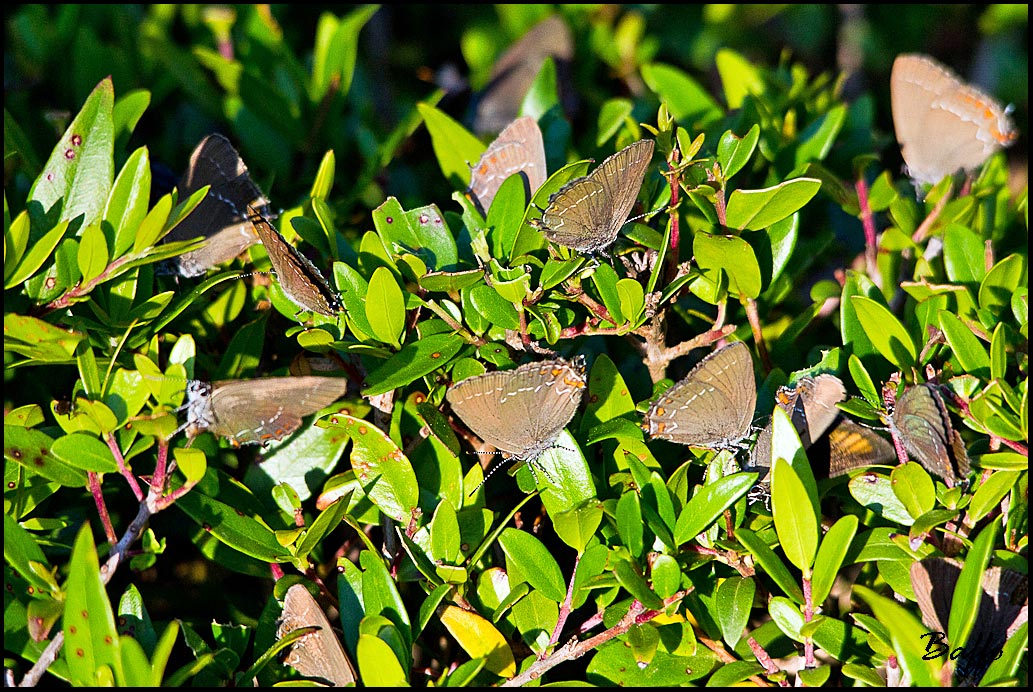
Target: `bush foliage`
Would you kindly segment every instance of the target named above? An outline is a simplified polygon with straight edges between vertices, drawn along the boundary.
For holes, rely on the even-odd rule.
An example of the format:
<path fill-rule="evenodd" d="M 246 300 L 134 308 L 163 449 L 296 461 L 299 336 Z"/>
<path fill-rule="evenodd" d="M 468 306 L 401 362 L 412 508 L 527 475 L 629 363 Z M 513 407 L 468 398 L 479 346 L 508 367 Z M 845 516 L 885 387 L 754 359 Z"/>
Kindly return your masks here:
<path fill-rule="evenodd" d="M 979 639 L 1011 627 L 981 606 L 983 573 L 1028 572 L 1028 218 L 1024 137 L 968 179 L 958 176 L 917 192 L 903 173 L 890 121 L 887 76 L 895 54 L 976 40 L 1024 134 L 1028 120 L 1026 6 L 872 6 L 857 17 L 836 6 L 358 6 L 335 11 L 283 6 L 19 6 L 7 11 L 5 53 L 5 669 L 15 683 L 251 685 L 342 675 L 363 685 L 586 683 L 601 685 L 764 684 L 951 684 L 950 665 L 930 642 L 911 571 L 921 559 L 948 556 L 963 566 L 947 599 L 943 645 L 988 654 Z M 167 263 L 200 243 L 166 238 L 204 200 L 208 187 L 186 195 L 177 181 L 197 141 L 216 131 L 230 139 L 271 202 L 276 229 L 324 274 L 344 306 L 335 316 L 298 312 L 261 242 L 199 278 L 176 276 Z M 944 403 L 938 427 L 972 465 L 964 481 L 952 485 L 913 458 L 827 475 L 829 448 L 803 441 L 778 404 L 788 386 L 821 373 L 838 375 L 849 393 L 841 415 L 883 430 L 898 392 L 929 381 Z M 582 354 L 588 367 L 581 407 L 554 445 L 533 463 L 497 464 L 444 399 L 451 384 L 492 369 Z M 748 343 L 758 390 L 754 431 L 771 421 L 772 470 L 764 493 L 748 451 L 696 449 L 648 437 L 641 424 L 651 401 L 721 342 Z M 187 381 L 257 380 L 244 394 L 257 411 L 281 391 L 258 378 L 314 373 L 346 378 L 349 391 L 280 442 L 235 447 L 223 436 L 181 433 Z M 614 245 L 593 256 L 549 243 L 535 224 L 555 191 L 641 138 L 656 144 L 633 214 Z M 529 200 L 516 177 L 501 187 L 485 217 L 467 192 L 472 165 L 497 132 L 477 119 L 489 97 L 539 122 L 550 175 Z M 561 19 L 573 43 L 534 66 L 516 97 L 491 83 L 492 65 L 526 31 L 549 16 Z M 335 639 L 284 637 L 279 622 L 290 585 L 303 583 L 330 615 Z M 1025 617 L 983 679 L 1026 683 Z M 354 667 L 350 675 L 303 658 L 339 642 Z M 1026 598 L 1023 592 L 986 587 L 1002 603 Z"/>

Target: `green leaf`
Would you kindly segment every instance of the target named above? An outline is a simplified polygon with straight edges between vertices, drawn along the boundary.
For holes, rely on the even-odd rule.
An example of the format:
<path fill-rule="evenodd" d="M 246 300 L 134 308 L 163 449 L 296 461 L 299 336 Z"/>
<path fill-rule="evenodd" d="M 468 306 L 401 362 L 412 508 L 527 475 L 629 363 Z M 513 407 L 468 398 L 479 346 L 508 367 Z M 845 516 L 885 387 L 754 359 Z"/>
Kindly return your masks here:
<path fill-rule="evenodd" d="M 963 372 L 974 375 L 982 379 L 990 379 L 990 359 L 977 336 L 954 314 L 946 310 L 942 310 L 938 313 L 940 327 L 959 363 Z"/>
<path fill-rule="evenodd" d="M 418 103 L 417 108 L 424 121 L 430 134 L 433 148 L 443 174 L 453 188 L 464 188 L 469 185 L 472 163 L 477 161 L 485 146 L 456 121 L 442 111 L 425 103 Z"/>
<path fill-rule="evenodd" d="M 503 298 L 495 288 L 485 285 L 475 285 L 469 291 L 470 301 L 478 314 L 490 323 L 504 329 L 516 330 L 520 328 L 519 315 L 513 303 Z"/>
<path fill-rule="evenodd" d="M 775 458 L 772 470 L 771 492 L 773 516 L 776 530 L 782 547 L 788 560 L 805 574 L 809 576 L 817 548 L 818 538 L 818 517 L 816 517 L 805 487 L 790 464 L 780 458 Z"/>
<path fill-rule="evenodd" d="M 399 339 L 404 329 L 406 315 L 404 297 L 392 273 L 384 267 L 378 267 L 371 278 L 366 296 L 365 314 L 376 338 L 399 348 Z"/>
<path fill-rule="evenodd" d="M 639 572 L 636 566 L 626 559 L 619 559 L 614 566 L 614 575 L 618 583 L 630 594 L 647 608 L 658 609 L 663 608 L 663 601 L 654 593 L 646 580 Z"/>
<path fill-rule="evenodd" d="M 989 311 L 998 319 L 1002 318 L 1011 307 L 1012 296 L 1021 289 L 1028 288 L 1028 279 L 1025 257 L 1012 253 L 998 262 L 987 273 L 979 287 L 978 298 L 980 308 Z"/>
<path fill-rule="evenodd" d="M 794 167 L 798 168 L 813 161 L 824 161 L 847 120 L 847 107 L 842 104 L 837 104 L 824 113 L 807 127 L 800 135 L 800 144 L 796 149 L 794 157 L 795 163 Z"/>
<path fill-rule="evenodd" d="M 384 514 L 406 525 L 414 516 L 419 498 L 419 487 L 410 462 L 389 436 L 368 421 L 343 414 L 336 414 L 329 417 L 323 425 L 329 430 L 345 433 L 351 438 L 353 445 L 350 461 L 353 469 L 366 494 Z"/>
<path fill-rule="evenodd" d="M 868 604 L 877 619 L 890 634 L 892 644 L 904 673 L 910 676 L 912 685 L 927 687 L 938 687 L 940 662 L 923 660 L 924 640 L 921 638 L 928 630 L 913 614 L 891 600 L 877 594 L 866 586 L 854 585 L 854 592 Z"/>
<path fill-rule="evenodd" d="M 917 359 L 917 351 L 913 339 L 897 318 L 882 304 L 872 299 L 858 295 L 850 296 L 850 302 L 863 329 L 868 338 L 882 356 L 892 363 L 896 368 L 905 370 L 915 366 Z"/>
<path fill-rule="evenodd" d="M 745 98 L 750 94 L 757 95 L 764 94 L 765 88 L 759 70 L 751 64 L 745 57 L 733 50 L 721 47 L 717 52 L 714 59 L 722 82 L 726 103 L 729 109 L 737 109 L 742 107 Z"/>
<path fill-rule="evenodd" d="M 4 425 L 4 455 L 6 459 L 16 462 L 33 474 L 37 474 L 51 481 L 65 486 L 84 488 L 87 482 L 87 476 L 84 471 L 66 464 L 50 451 L 54 441 L 51 437 L 40 431 L 13 425 Z"/>
<path fill-rule="evenodd" d="M 367 5 L 358 8 L 340 19 L 327 12 L 320 16 L 317 28 L 315 45 L 312 58 L 312 74 L 309 88 L 310 98 L 313 103 L 321 101 L 331 87 L 342 96 L 348 94 L 355 69 L 360 31 L 380 7 L 376 5 Z"/>
<path fill-rule="evenodd" d="M 69 565 L 69 575 L 65 586 L 66 600 L 62 627 L 65 635 L 64 658 L 67 663 L 72 684 L 79 686 L 95 686 L 111 676 L 121 684 L 124 679 L 119 648 L 120 643 L 111 606 L 100 575 L 100 565 L 88 522 L 78 531 Z"/>
<path fill-rule="evenodd" d="M 729 235 L 713 235 L 703 232 L 696 232 L 693 238 L 693 250 L 696 261 L 702 270 L 722 270 L 728 275 L 730 282 L 730 291 L 740 294 L 748 298 L 758 298 L 762 289 L 762 282 L 759 264 L 752 247 L 741 237 Z"/>
<path fill-rule="evenodd" d="M 5 258 L 5 289 L 20 285 L 34 275 L 52 255 L 67 231 L 69 222 L 67 220 L 59 223 L 48 231 L 28 248 L 27 252 L 21 253 L 10 252 Z M 15 234 L 24 235 L 27 241 L 29 232 L 29 215 L 25 212 L 21 212 L 11 225 L 11 230 L 7 235 Z"/>
<path fill-rule="evenodd" d="M 890 521 L 909 526 L 913 525 L 914 519 L 897 497 L 895 493 L 890 479 L 882 475 L 872 472 L 853 477 L 850 481 L 848 487 L 851 494 L 857 502 Z"/>
<path fill-rule="evenodd" d="M 453 234 L 437 206 L 432 204 L 405 211 L 395 197 L 390 197 L 372 212 L 374 225 L 385 246 L 395 255 L 416 254 L 429 269 L 440 271 L 454 268 L 459 260 Z"/>
<path fill-rule="evenodd" d="M 890 477 L 894 494 L 912 517 L 916 519 L 933 509 L 935 505 L 935 491 L 934 484 L 931 478 L 921 465 L 913 462 L 909 462 L 893 469 Z"/>
<path fill-rule="evenodd" d="M 739 137 L 730 130 L 723 134 L 718 144 L 717 155 L 723 174 L 726 179 L 730 178 L 742 169 L 750 159 L 758 144 L 760 133 L 760 126 L 755 123 L 743 137 Z"/>
<path fill-rule="evenodd" d="M 397 688 L 408 687 L 409 683 L 403 667 L 394 651 L 387 643 L 377 636 L 360 633 L 356 650 L 359 675 L 364 685 L 374 687 Z"/>
<path fill-rule="evenodd" d="M 701 533 L 722 515 L 725 510 L 730 507 L 750 490 L 756 482 L 756 473 L 736 473 L 720 479 L 699 489 L 679 513 L 674 532 L 674 538 L 678 546 L 685 544 Z"/>
<path fill-rule="evenodd" d="M 652 63 L 641 66 L 642 78 L 650 88 L 668 108 L 672 116 L 686 127 L 702 125 L 722 117 L 723 113 L 722 109 L 705 88 L 688 74 L 679 68 L 662 63 Z"/>
<path fill-rule="evenodd" d="M 147 215 L 151 188 L 151 173 L 147 147 L 140 147 L 131 154 L 116 178 L 104 210 L 103 219 L 113 230 L 112 256 L 117 259 L 133 247 L 137 230 Z"/>
<path fill-rule="evenodd" d="M 28 202 L 38 202 L 44 210 L 50 210 L 55 203 L 62 202 L 60 221 L 70 221 L 82 216 L 82 226 L 88 226 L 99 220 L 112 186 L 114 133 L 113 116 L 114 89 L 110 75 L 98 83 L 53 150 L 41 173 L 29 191 Z"/>
<path fill-rule="evenodd" d="M 4 555 L 8 565 L 41 593 L 52 593 L 57 591 L 53 575 L 46 574 L 49 569 L 47 559 L 35 536 L 24 528 L 14 517 L 5 512 L 4 517 Z"/>
<path fill-rule="evenodd" d="M 525 581 L 547 598 L 558 603 L 563 600 L 566 592 L 566 585 L 561 571 L 555 559 L 543 543 L 529 533 L 511 528 L 505 528 L 499 536 L 499 545 L 504 553 L 511 585 Z"/>
<path fill-rule="evenodd" d="M 287 562 L 291 561 L 292 557 L 288 550 L 281 545 L 274 532 L 263 522 L 244 514 L 237 508 L 205 494 L 197 487 L 176 500 L 175 506 L 184 512 L 209 534 L 231 548 L 259 560 L 272 563 Z"/>
<path fill-rule="evenodd" d="M 833 584 L 841 569 L 858 527 L 858 520 L 856 516 L 847 515 L 839 518 L 822 538 L 815 561 L 812 579 L 812 601 L 817 604 L 823 603 L 831 591 Z"/>
<path fill-rule="evenodd" d="M 715 608 L 724 641 L 732 648 L 737 645 L 742 635 L 750 616 L 756 591 L 756 585 L 753 579 L 734 576 L 723 581 L 718 588 L 714 600 Z"/>
<path fill-rule="evenodd" d="M 790 216 L 805 206 L 817 193 L 821 186 L 821 181 L 813 178 L 795 178 L 765 189 L 751 190 L 734 190 L 728 200 L 726 212 L 727 227 L 745 230 L 759 230 L 767 227 Z"/>
<path fill-rule="evenodd" d="M 366 397 L 375 396 L 407 385 L 441 367 L 446 366 L 465 344 L 461 337 L 453 334 L 442 333 L 429 335 L 407 345 L 370 373 L 366 378 L 367 386 L 362 393 Z"/>
<path fill-rule="evenodd" d="M 598 291 L 604 305 L 609 313 L 615 325 L 621 325 L 627 320 L 621 311 L 620 298 L 617 288 L 618 277 L 614 269 L 609 264 L 600 264 L 592 274 L 592 279 Z"/>
<path fill-rule="evenodd" d="M 118 466 L 108 446 L 93 436 L 82 433 L 75 433 L 57 438 L 50 450 L 55 456 L 71 466 L 87 471 L 99 473 L 118 473 Z"/>
<path fill-rule="evenodd" d="M 439 502 L 429 525 L 431 546 L 431 557 L 436 561 L 442 561 L 447 564 L 455 564 L 460 556 L 460 529 L 455 509 L 448 501 Z"/>
<path fill-rule="evenodd" d="M 1011 490 L 1016 484 L 1020 476 L 1018 471 L 997 471 L 984 481 L 972 496 L 967 509 L 968 521 L 974 526 L 999 506 L 1001 501 Z"/>
<path fill-rule="evenodd" d="M 950 613 L 946 624 L 948 640 L 954 648 L 965 647 L 980 612 L 980 601 L 983 597 L 982 581 L 984 573 L 990 562 L 994 549 L 994 545 L 998 532 L 998 524 L 990 523 L 983 528 L 973 542 L 972 547 L 963 564 L 950 604 Z"/>
<path fill-rule="evenodd" d="M 965 226 L 958 224 L 950 224 L 943 232 L 943 244 L 944 268 L 950 281 L 957 284 L 975 284 L 982 281 L 986 274 L 985 263 L 985 249 L 983 239 L 980 234 Z"/>
<path fill-rule="evenodd" d="M 782 591 L 796 602 L 802 604 L 804 601 L 803 592 L 790 571 L 781 560 L 765 542 L 761 541 L 757 534 L 745 528 L 740 527 L 736 532 L 737 539 L 748 549 L 764 572 L 766 572 Z"/>

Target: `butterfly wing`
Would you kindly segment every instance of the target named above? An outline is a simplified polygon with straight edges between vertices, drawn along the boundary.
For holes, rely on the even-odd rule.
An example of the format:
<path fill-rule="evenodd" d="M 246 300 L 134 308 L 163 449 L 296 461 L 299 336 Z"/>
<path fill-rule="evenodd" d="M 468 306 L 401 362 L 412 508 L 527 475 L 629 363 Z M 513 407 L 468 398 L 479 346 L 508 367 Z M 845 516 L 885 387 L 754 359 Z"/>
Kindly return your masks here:
<path fill-rule="evenodd" d="M 189 277 L 201 275 L 209 269 L 232 259 L 259 240 L 247 218 L 247 205 L 263 209 L 268 206 L 268 201 L 251 178 L 246 165 L 228 140 L 221 135 L 213 134 L 204 138 L 193 151 L 189 164 L 179 183 L 181 197 L 187 197 L 206 185 L 210 187 L 208 193 L 189 215 L 173 228 L 166 237 L 166 241 L 187 240 L 201 236 L 207 240 L 203 247 L 180 255 L 177 259 L 179 274 Z"/>
<path fill-rule="evenodd" d="M 544 183 L 546 176 L 546 164 L 542 134 L 535 119 L 530 116 L 524 116 L 515 120 L 507 126 L 484 152 L 472 170 L 469 191 L 474 197 L 486 215 L 498 190 L 507 178 L 517 173 L 523 173 L 531 196 Z"/>
<path fill-rule="evenodd" d="M 589 175 L 570 181 L 551 197 L 539 225 L 546 239 L 582 252 L 597 252 L 612 244 L 636 201 L 646 171 L 651 161 L 654 145 L 653 140 L 639 140 L 609 157 Z"/>
<path fill-rule="evenodd" d="M 644 426 L 651 436 L 690 446 L 721 448 L 737 445 L 749 432 L 756 404 L 756 389 L 751 356 L 744 342 L 735 342 L 708 355 L 682 380 L 671 387 L 652 403 L 645 417 Z"/>
<path fill-rule="evenodd" d="M 277 621 L 277 637 L 281 638 L 292 631 L 304 627 L 319 627 L 317 631 L 304 636 L 293 644 L 284 662 L 306 677 L 313 677 L 338 688 L 357 683 L 356 672 L 340 641 L 334 632 L 323 610 L 303 584 L 294 584 L 289 588 L 285 597 L 282 615 Z"/>
<path fill-rule="evenodd" d="M 340 299 L 314 264 L 284 238 L 259 211 L 249 206 L 249 219 L 267 251 L 275 273 L 282 289 L 289 299 L 304 310 L 321 314 L 333 318 L 343 308 Z"/>
<path fill-rule="evenodd" d="M 578 407 L 585 384 L 583 364 L 558 359 L 523 365 L 513 370 L 492 372 L 468 378 L 450 387 L 446 396 L 453 410 L 474 433 L 487 443 L 520 459 L 528 459 L 546 448 L 570 421 Z"/>
<path fill-rule="evenodd" d="M 282 439 L 297 430 L 305 417 L 336 401 L 347 392 L 348 380 L 341 378 L 311 376 L 293 377 L 263 378 L 251 380 L 232 380 L 213 383 L 210 398 L 211 421 L 207 428 L 214 434 L 229 438 L 237 445 L 248 444 L 262 444 Z"/>

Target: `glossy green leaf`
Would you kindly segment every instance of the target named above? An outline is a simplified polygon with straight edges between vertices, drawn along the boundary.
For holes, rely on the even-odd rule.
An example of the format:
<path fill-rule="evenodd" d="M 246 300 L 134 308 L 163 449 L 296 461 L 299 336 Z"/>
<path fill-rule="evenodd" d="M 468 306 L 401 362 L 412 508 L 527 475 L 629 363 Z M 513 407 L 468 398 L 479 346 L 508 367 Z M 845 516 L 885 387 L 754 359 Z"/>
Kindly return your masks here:
<path fill-rule="evenodd" d="M 817 550 L 819 517 L 815 516 L 813 507 L 807 496 L 807 490 L 793 468 L 782 459 L 776 458 L 772 467 L 771 497 L 774 522 L 783 549 L 788 560 L 808 576 Z"/>
<path fill-rule="evenodd" d="M 82 433 L 75 433 L 57 438 L 51 448 L 51 453 L 70 466 L 95 473 L 118 473 L 118 466 L 108 446 L 93 436 Z"/>
<path fill-rule="evenodd" d="M 726 213 L 727 227 L 745 230 L 759 230 L 767 227 L 790 216 L 805 206 L 817 193 L 821 186 L 821 181 L 813 178 L 795 178 L 765 189 L 749 190 L 736 189 L 729 196 Z"/>
<path fill-rule="evenodd" d="M 148 151 L 144 146 L 134 151 L 127 160 L 116 178 L 104 210 L 103 221 L 111 226 L 113 233 L 113 246 L 112 255 L 116 258 L 122 255 L 134 245 L 136 231 L 147 215 L 151 186 L 151 173 Z"/>
<path fill-rule="evenodd" d="M 430 335 L 408 344 L 378 367 L 370 372 L 366 379 L 367 385 L 362 394 L 367 397 L 375 396 L 405 386 L 447 364 L 463 347 L 464 341 L 457 335 L 443 333 Z"/>
<path fill-rule="evenodd" d="M 415 474 L 409 461 L 389 436 L 368 421 L 343 414 L 335 414 L 328 417 L 324 424 L 327 430 L 345 434 L 352 439 L 353 446 L 350 458 L 351 466 L 354 470 L 367 495 L 384 514 L 406 525 L 414 515 L 419 497 L 419 490 Z"/>
<path fill-rule="evenodd" d="M 939 325 L 945 336 L 963 371 L 984 379 L 990 379 L 990 359 L 977 336 L 954 314 L 942 309 L 939 313 Z"/>
<path fill-rule="evenodd" d="M 841 570 L 858 527 L 857 516 L 847 515 L 839 518 L 822 538 L 814 563 L 811 591 L 813 602 L 818 604 L 823 603 L 830 593 L 836 578 Z"/>
<path fill-rule="evenodd" d="M 920 637 L 928 631 L 917 618 L 905 609 L 888 598 L 879 595 L 870 589 L 861 585 L 855 585 L 854 591 L 871 609 L 877 619 L 889 632 L 894 649 L 904 673 L 910 675 L 912 685 L 934 687 L 938 686 L 940 661 L 923 661 L 924 640 Z"/>
<path fill-rule="evenodd" d="M 756 591 L 756 585 L 753 579 L 734 576 L 723 581 L 718 588 L 715 598 L 716 613 L 718 617 L 723 639 L 730 647 L 734 648 L 742 636 L 750 616 Z"/>
<path fill-rule="evenodd" d="M 726 103 L 729 109 L 739 109 L 748 95 L 761 95 L 764 91 L 763 81 L 759 69 L 753 65 L 741 54 L 731 49 L 722 48 L 717 51 L 714 59 L 721 79 Z"/>
<path fill-rule="evenodd" d="M 750 159 L 757 146 L 760 134 L 760 125 L 754 124 L 743 137 L 739 137 L 729 130 L 722 135 L 717 148 L 717 156 L 725 178 L 730 178 L 742 169 Z"/>
<path fill-rule="evenodd" d="M 470 182 L 471 165 L 477 161 L 485 146 L 450 116 L 435 107 L 425 103 L 418 103 L 417 107 L 430 134 L 433 148 L 439 165 L 445 178 L 456 188 L 465 188 Z"/>
<path fill-rule="evenodd" d="M 679 68 L 666 64 L 656 62 L 641 66 L 642 77 L 653 93 L 657 94 L 667 107 L 674 118 L 687 126 L 705 124 L 722 116 L 722 109 L 705 88 L 691 76 Z"/>
<path fill-rule="evenodd" d="M 744 528 L 739 528 L 736 532 L 736 537 L 749 551 L 754 557 L 758 565 L 776 584 L 788 596 L 798 603 L 804 603 L 803 593 L 800 586 L 787 567 L 769 546 L 754 532 Z"/>
<path fill-rule="evenodd" d="M 868 338 L 881 355 L 900 369 L 908 368 L 916 364 L 917 352 L 913 339 L 897 318 L 883 304 L 863 296 L 855 295 L 850 297 L 850 302 Z"/>
<path fill-rule="evenodd" d="M 559 566 L 553 556 L 542 542 L 528 532 L 506 527 L 499 536 L 499 545 L 504 552 L 511 585 L 525 581 L 547 598 L 557 602 L 563 601 L 566 590 L 566 584 Z"/>
<path fill-rule="evenodd" d="M 855 477 L 851 479 L 848 486 L 851 494 L 857 502 L 889 520 L 909 527 L 915 520 L 897 497 L 894 491 L 892 482 L 889 478 L 873 472 L 869 472 Z"/>
<path fill-rule="evenodd" d="M 367 320 L 373 331 L 373 335 L 381 341 L 397 346 L 405 325 L 405 299 L 392 273 L 384 267 L 379 267 L 371 278 L 366 296 L 365 311 Z"/>
<path fill-rule="evenodd" d="M 114 137 L 113 114 L 114 92 L 111 76 L 98 83 L 54 148 L 40 175 L 29 190 L 28 201 L 39 203 L 47 211 L 57 202 L 62 201 L 60 220 L 74 220 L 81 216 L 83 226 L 90 226 L 99 219 L 109 195 L 113 178 L 113 153 Z"/>
<path fill-rule="evenodd" d="M 32 473 L 65 486 L 82 488 L 86 486 L 87 476 L 85 472 L 67 464 L 51 452 L 54 440 L 43 432 L 18 426 L 4 425 L 4 455 L 6 459 L 16 462 Z"/>
<path fill-rule="evenodd" d="M 749 491 L 756 481 L 756 476 L 752 473 L 738 473 L 722 478 L 711 484 L 704 486 L 697 491 L 678 515 L 673 537 L 679 546 L 686 543 L 702 532 L 722 515 L 724 511 Z"/>
<path fill-rule="evenodd" d="M 894 468 L 890 474 L 891 484 L 894 494 L 911 516 L 916 519 L 935 507 L 935 491 L 934 484 L 931 478 L 921 465 L 913 462 Z"/>
<path fill-rule="evenodd" d="M 73 549 L 66 586 L 65 616 L 62 623 L 65 639 L 63 653 L 73 684 L 84 686 L 94 686 L 111 677 L 122 682 L 124 678 L 114 615 L 101 579 L 98 555 L 87 523 L 78 532 Z"/>
<path fill-rule="evenodd" d="M 763 287 L 760 269 L 756 256 L 751 246 L 741 237 L 729 235 L 712 235 L 698 231 L 693 237 L 693 252 L 697 263 L 702 270 L 722 270 L 728 275 L 730 283 L 729 290 L 743 295 L 748 298 L 758 298 Z"/>

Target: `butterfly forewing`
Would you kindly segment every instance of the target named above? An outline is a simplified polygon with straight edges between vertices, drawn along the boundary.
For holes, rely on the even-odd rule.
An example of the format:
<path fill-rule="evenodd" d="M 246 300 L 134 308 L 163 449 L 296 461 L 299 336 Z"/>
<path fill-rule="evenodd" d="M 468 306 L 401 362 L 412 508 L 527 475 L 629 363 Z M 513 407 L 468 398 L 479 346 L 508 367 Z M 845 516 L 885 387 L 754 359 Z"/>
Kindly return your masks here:
<path fill-rule="evenodd" d="M 521 365 L 513 370 L 491 372 L 468 378 L 450 387 L 446 396 L 453 410 L 474 433 L 487 443 L 520 459 L 530 459 L 548 448 L 574 415 L 578 407 L 585 384 L 583 361 L 579 358 L 572 362 L 560 359 Z"/>
<path fill-rule="evenodd" d="M 940 395 L 932 385 L 920 384 L 906 389 L 898 401 L 890 418 L 891 428 L 895 428 L 910 454 L 930 472 L 954 483 L 967 475 L 969 465 L 967 454 L 962 443 L 951 425 L 948 412 Z"/>
<path fill-rule="evenodd" d="M 470 191 L 486 215 L 499 188 L 508 177 L 521 172 L 525 175 L 529 194 L 533 194 L 544 182 L 547 174 L 544 147 L 541 132 L 535 119 L 529 116 L 524 116 L 511 122 L 487 148 L 471 171 Z"/>
<path fill-rule="evenodd" d="M 282 439 L 299 428 L 303 418 L 319 410 L 340 398 L 347 391 L 348 381 L 342 378 L 311 376 L 222 381 L 213 383 L 199 396 L 191 395 L 190 414 L 199 433 L 206 428 L 214 434 L 229 438 L 236 444 L 261 444 Z"/>
<path fill-rule="evenodd" d="M 321 607 L 302 584 L 294 584 L 289 588 L 285 597 L 282 615 L 277 621 L 277 637 L 281 638 L 293 631 L 303 627 L 319 627 L 317 631 L 304 636 L 293 644 L 284 662 L 306 677 L 313 677 L 338 688 L 356 683 L 357 677 L 355 670 Z"/>
<path fill-rule="evenodd" d="M 167 241 L 189 240 L 200 236 L 207 239 L 203 247 L 183 254 L 177 258 L 178 272 L 187 277 L 200 275 L 215 266 L 231 260 L 259 239 L 247 217 L 248 204 L 264 211 L 269 203 L 252 179 L 241 157 L 225 137 L 215 134 L 204 138 L 193 151 L 190 162 L 179 183 L 180 198 L 184 199 L 205 186 L 209 186 L 208 193 L 189 215 L 173 228 L 166 237 Z"/>
<path fill-rule="evenodd" d="M 682 380 L 663 393 L 650 407 L 645 418 L 645 427 L 651 436 L 687 445 L 717 449 L 738 447 L 750 431 L 756 403 L 756 389 L 751 356 L 744 342 L 735 342 L 708 355 Z"/>
<path fill-rule="evenodd" d="M 906 54 L 896 57 L 891 74 L 891 104 L 895 131 L 909 175 L 919 184 L 934 184 L 944 177 L 960 170 L 970 172 L 982 165 L 991 154 L 1016 140 L 1016 131 L 1007 111 L 995 99 L 961 80 L 955 73 L 928 56 L 916 54 Z"/>
<path fill-rule="evenodd" d="M 853 469 L 874 465 L 889 464 L 896 462 L 896 454 L 892 444 L 877 433 L 843 417 L 829 432 L 830 448 L 830 478 L 845 474 Z"/>
<path fill-rule="evenodd" d="M 588 175 L 569 182 L 551 197 L 548 205 L 542 215 L 539 226 L 547 239 L 570 248 L 588 253 L 601 251 L 613 243 L 620 229 L 626 221 L 639 193 L 646 171 L 650 164 L 654 147 L 653 140 L 639 140 L 609 157 Z"/>
<path fill-rule="evenodd" d="M 340 298 L 313 263 L 285 239 L 259 211 L 249 207 L 249 218 L 267 251 L 275 273 L 282 289 L 289 299 L 304 310 L 334 317 L 343 308 Z"/>

